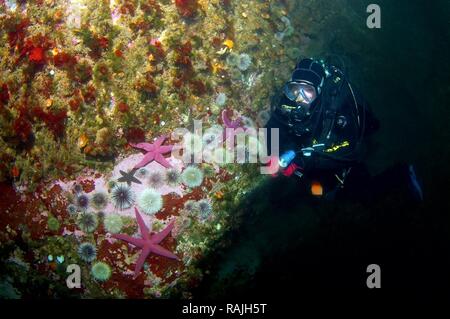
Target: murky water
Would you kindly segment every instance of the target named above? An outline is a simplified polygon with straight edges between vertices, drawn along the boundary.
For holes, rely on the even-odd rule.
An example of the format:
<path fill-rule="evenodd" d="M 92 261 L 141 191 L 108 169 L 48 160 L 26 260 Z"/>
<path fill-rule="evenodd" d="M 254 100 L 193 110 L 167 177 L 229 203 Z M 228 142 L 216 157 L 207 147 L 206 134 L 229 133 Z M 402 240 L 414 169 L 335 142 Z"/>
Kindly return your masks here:
<path fill-rule="evenodd" d="M 376 1 L 382 7 L 382 30 L 370 30 L 365 27 L 366 7 L 371 1 L 345 0 L 341 1 L 299 1 L 291 16 L 309 25 L 312 33 L 306 30 L 304 39 L 309 41 L 308 50 L 303 54 L 313 56 L 326 53 L 338 54 L 345 61 L 351 79 L 366 97 L 381 122 L 381 129 L 374 138 L 367 162 L 373 173 L 378 173 L 397 162 L 414 163 L 423 183 L 426 200 L 422 207 L 382 205 L 374 204 L 370 207 L 349 204 L 309 202 L 298 198 L 299 186 L 297 181 L 283 179 L 269 182 L 256 190 L 243 205 L 244 225 L 230 236 L 231 246 L 213 255 L 208 262 L 211 272 L 197 293 L 197 297 L 212 297 L 261 295 L 266 296 L 287 293 L 287 287 L 302 289 L 365 288 L 365 267 L 371 263 L 379 263 L 385 271 L 386 287 L 408 288 L 420 295 L 424 288 L 436 288 L 449 280 L 446 270 L 450 264 L 448 252 L 449 236 L 449 205 L 446 199 L 450 174 L 448 162 L 450 158 L 448 144 L 450 130 L 448 126 L 450 89 L 449 37 L 450 1 Z"/>

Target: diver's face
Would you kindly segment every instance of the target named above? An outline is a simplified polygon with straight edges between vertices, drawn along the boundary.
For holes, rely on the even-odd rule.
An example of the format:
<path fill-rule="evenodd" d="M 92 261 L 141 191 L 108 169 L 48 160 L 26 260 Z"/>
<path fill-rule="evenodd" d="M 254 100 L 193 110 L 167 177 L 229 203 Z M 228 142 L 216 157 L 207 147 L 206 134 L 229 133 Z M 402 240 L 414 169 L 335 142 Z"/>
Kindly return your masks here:
<path fill-rule="evenodd" d="M 298 107 L 301 107 L 309 109 L 310 105 L 314 102 L 317 97 L 317 93 L 315 88 L 309 84 L 302 82 L 289 82 L 285 85 L 284 92 L 288 99 L 296 103 Z"/>

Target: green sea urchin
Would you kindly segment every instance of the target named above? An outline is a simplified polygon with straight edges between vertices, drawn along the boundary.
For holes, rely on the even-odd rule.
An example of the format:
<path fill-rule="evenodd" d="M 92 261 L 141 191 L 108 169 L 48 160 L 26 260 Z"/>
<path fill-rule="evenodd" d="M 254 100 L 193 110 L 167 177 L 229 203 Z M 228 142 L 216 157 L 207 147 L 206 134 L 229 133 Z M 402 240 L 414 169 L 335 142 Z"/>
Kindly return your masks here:
<path fill-rule="evenodd" d="M 98 225 L 98 220 L 97 216 L 93 213 L 89 212 L 83 212 L 81 213 L 80 213 L 77 219 L 77 224 L 78 226 L 83 232 L 90 233 L 95 231 Z"/>
<path fill-rule="evenodd" d="M 103 262 L 97 262 L 91 266 L 91 273 L 95 280 L 103 282 L 106 281 L 110 278 L 112 273 L 111 269 L 109 265 Z"/>
<path fill-rule="evenodd" d="M 123 222 L 121 216 L 116 214 L 108 214 L 104 219 L 104 226 L 106 230 L 107 231 L 114 234 L 114 233 L 118 233 L 122 230 L 123 226 Z"/>
<path fill-rule="evenodd" d="M 130 208 L 134 203 L 135 201 L 135 197 L 130 187 L 129 187 L 125 185 L 121 184 L 112 188 L 110 197 L 113 205 L 116 208 L 122 210 Z"/>
<path fill-rule="evenodd" d="M 206 199 L 203 199 L 197 202 L 197 203 L 201 219 L 207 219 L 210 215 L 212 211 L 212 207 L 210 201 Z"/>
<path fill-rule="evenodd" d="M 91 198 L 91 203 L 94 208 L 98 210 L 105 208 L 108 202 L 108 199 L 106 194 L 102 192 L 98 192 L 94 194 L 93 194 Z"/>
<path fill-rule="evenodd" d="M 175 169 L 171 168 L 166 171 L 165 178 L 166 183 L 170 186 L 177 186 L 180 182 L 180 173 Z"/>
<path fill-rule="evenodd" d="M 164 181 L 165 179 L 163 173 L 162 173 L 159 171 L 152 171 L 154 172 L 150 172 L 149 175 L 148 182 L 149 186 L 155 189 L 162 187 L 164 185 Z"/>
<path fill-rule="evenodd" d="M 95 246 L 93 244 L 87 242 L 80 244 L 80 245 L 78 249 L 78 254 L 81 259 L 86 262 L 91 262 L 96 259 L 96 255 L 97 251 Z"/>
<path fill-rule="evenodd" d="M 76 197 L 75 202 L 75 203 L 79 210 L 83 210 L 84 211 L 88 209 L 89 205 L 89 199 L 87 195 L 85 194 L 80 194 Z"/>
<path fill-rule="evenodd" d="M 203 181 L 203 177 L 204 177 L 202 170 L 195 166 L 189 166 L 182 172 L 181 176 L 183 184 L 191 188 L 197 187 L 201 185 Z"/>
<path fill-rule="evenodd" d="M 199 209 L 196 201 L 192 200 L 187 200 L 184 205 L 184 209 L 190 214 L 193 214 L 199 211 L 197 210 Z"/>
<path fill-rule="evenodd" d="M 153 189 L 149 188 L 147 188 L 139 194 L 137 202 L 142 212 L 148 215 L 152 215 L 157 212 L 161 209 L 163 205 L 163 201 L 162 197 L 158 192 Z"/>
<path fill-rule="evenodd" d="M 76 214 L 78 210 L 76 205 L 72 204 L 69 204 L 67 207 L 67 211 L 70 216 L 71 214 L 71 216 Z"/>

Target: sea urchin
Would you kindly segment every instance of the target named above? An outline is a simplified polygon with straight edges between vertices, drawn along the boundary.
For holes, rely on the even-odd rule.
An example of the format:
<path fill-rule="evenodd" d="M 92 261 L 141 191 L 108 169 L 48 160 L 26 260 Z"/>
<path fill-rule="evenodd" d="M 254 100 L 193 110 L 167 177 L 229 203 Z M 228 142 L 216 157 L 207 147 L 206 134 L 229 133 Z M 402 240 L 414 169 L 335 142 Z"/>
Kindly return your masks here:
<path fill-rule="evenodd" d="M 137 201 L 139 206 L 142 211 L 143 212 L 148 215 L 152 215 L 157 212 L 162 208 L 163 204 L 163 200 L 161 195 L 153 189 L 149 188 L 147 188 L 139 194 L 138 199 Z"/>
<path fill-rule="evenodd" d="M 166 183 L 170 186 L 176 186 L 179 184 L 180 180 L 180 173 L 175 169 L 171 168 L 166 171 L 165 179 Z"/>
<path fill-rule="evenodd" d="M 198 200 L 197 204 L 200 216 L 202 219 L 206 219 L 210 216 L 212 209 L 211 203 L 206 199 L 203 199 L 199 201 Z"/>
<path fill-rule="evenodd" d="M 107 232 L 108 231 L 110 233 L 118 233 L 122 230 L 123 224 L 121 216 L 116 214 L 108 214 L 104 219 L 104 226 Z"/>
<path fill-rule="evenodd" d="M 132 192 L 131 188 L 125 185 L 121 184 L 112 188 L 110 196 L 112 203 L 114 207 L 119 209 L 122 210 L 130 208 L 134 203 L 135 199 L 134 193 Z"/>
<path fill-rule="evenodd" d="M 81 194 L 77 196 L 75 200 L 77 206 L 79 210 L 86 210 L 89 206 L 89 199 L 87 195 L 85 194 Z"/>
<path fill-rule="evenodd" d="M 105 193 L 101 192 L 96 192 L 98 193 L 93 194 L 91 198 L 91 203 L 94 208 L 98 210 L 100 210 L 106 207 L 108 200 L 107 196 Z"/>
<path fill-rule="evenodd" d="M 97 216 L 93 213 L 89 212 L 83 212 L 78 215 L 77 222 L 77 224 L 82 231 L 88 233 L 94 232 L 96 229 L 98 225 L 98 220 Z"/>
<path fill-rule="evenodd" d="M 92 276 L 98 281 L 102 281 L 100 282 L 106 281 L 110 278 L 112 273 L 111 269 L 109 265 L 103 262 L 96 262 L 93 266 L 92 265 L 91 272 Z"/>
<path fill-rule="evenodd" d="M 184 184 L 189 187 L 192 188 L 197 187 L 201 185 L 203 181 L 203 174 L 202 170 L 194 166 L 188 166 L 182 173 L 181 177 Z"/>
<path fill-rule="evenodd" d="M 155 189 L 162 187 L 164 184 L 164 175 L 159 171 L 152 171 L 154 172 L 150 172 L 149 175 L 148 182 L 149 186 Z"/>
<path fill-rule="evenodd" d="M 87 242 L 80 244 L 80 245 L 78 249 L 78 254 L 81 259 L 86 262 L 91 262 L 96 259 L 96 248 L 93 244 Z"/>

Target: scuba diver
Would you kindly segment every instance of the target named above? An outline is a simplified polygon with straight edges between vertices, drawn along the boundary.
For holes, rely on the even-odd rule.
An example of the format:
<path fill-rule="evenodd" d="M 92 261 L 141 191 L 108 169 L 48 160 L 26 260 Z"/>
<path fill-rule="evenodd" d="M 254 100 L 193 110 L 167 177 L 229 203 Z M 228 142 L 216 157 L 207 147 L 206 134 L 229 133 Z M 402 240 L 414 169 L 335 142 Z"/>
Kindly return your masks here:
<path fill-rule="evenodd" d="M 281 93 L 272 103 L 272 114 L 266 126 L 267 130 L 266 141 L 271 141 L 271 128 L 279 128 L 279 158 L 272 154 L 268 142 L 269 165 L 286 176 L 297 176 L 310 185 L 311 194 L 317 197 L 329 199 L 352 197 L 370 201 L 386 189 L 386 179 L 389 178 L 391 187 L 405 188 L 413 200 L 421 201 L 424 197 L 412 165 L 399 164 L 372 178 L 363 162 L 367 138 L 379 129 L 379 123 L 371 110 L 360 94 L 355 90 L 344 72 L 339 68 L 322 60 L 302 59 L 296 66 L 289 81 L 285 84 Z"/>

